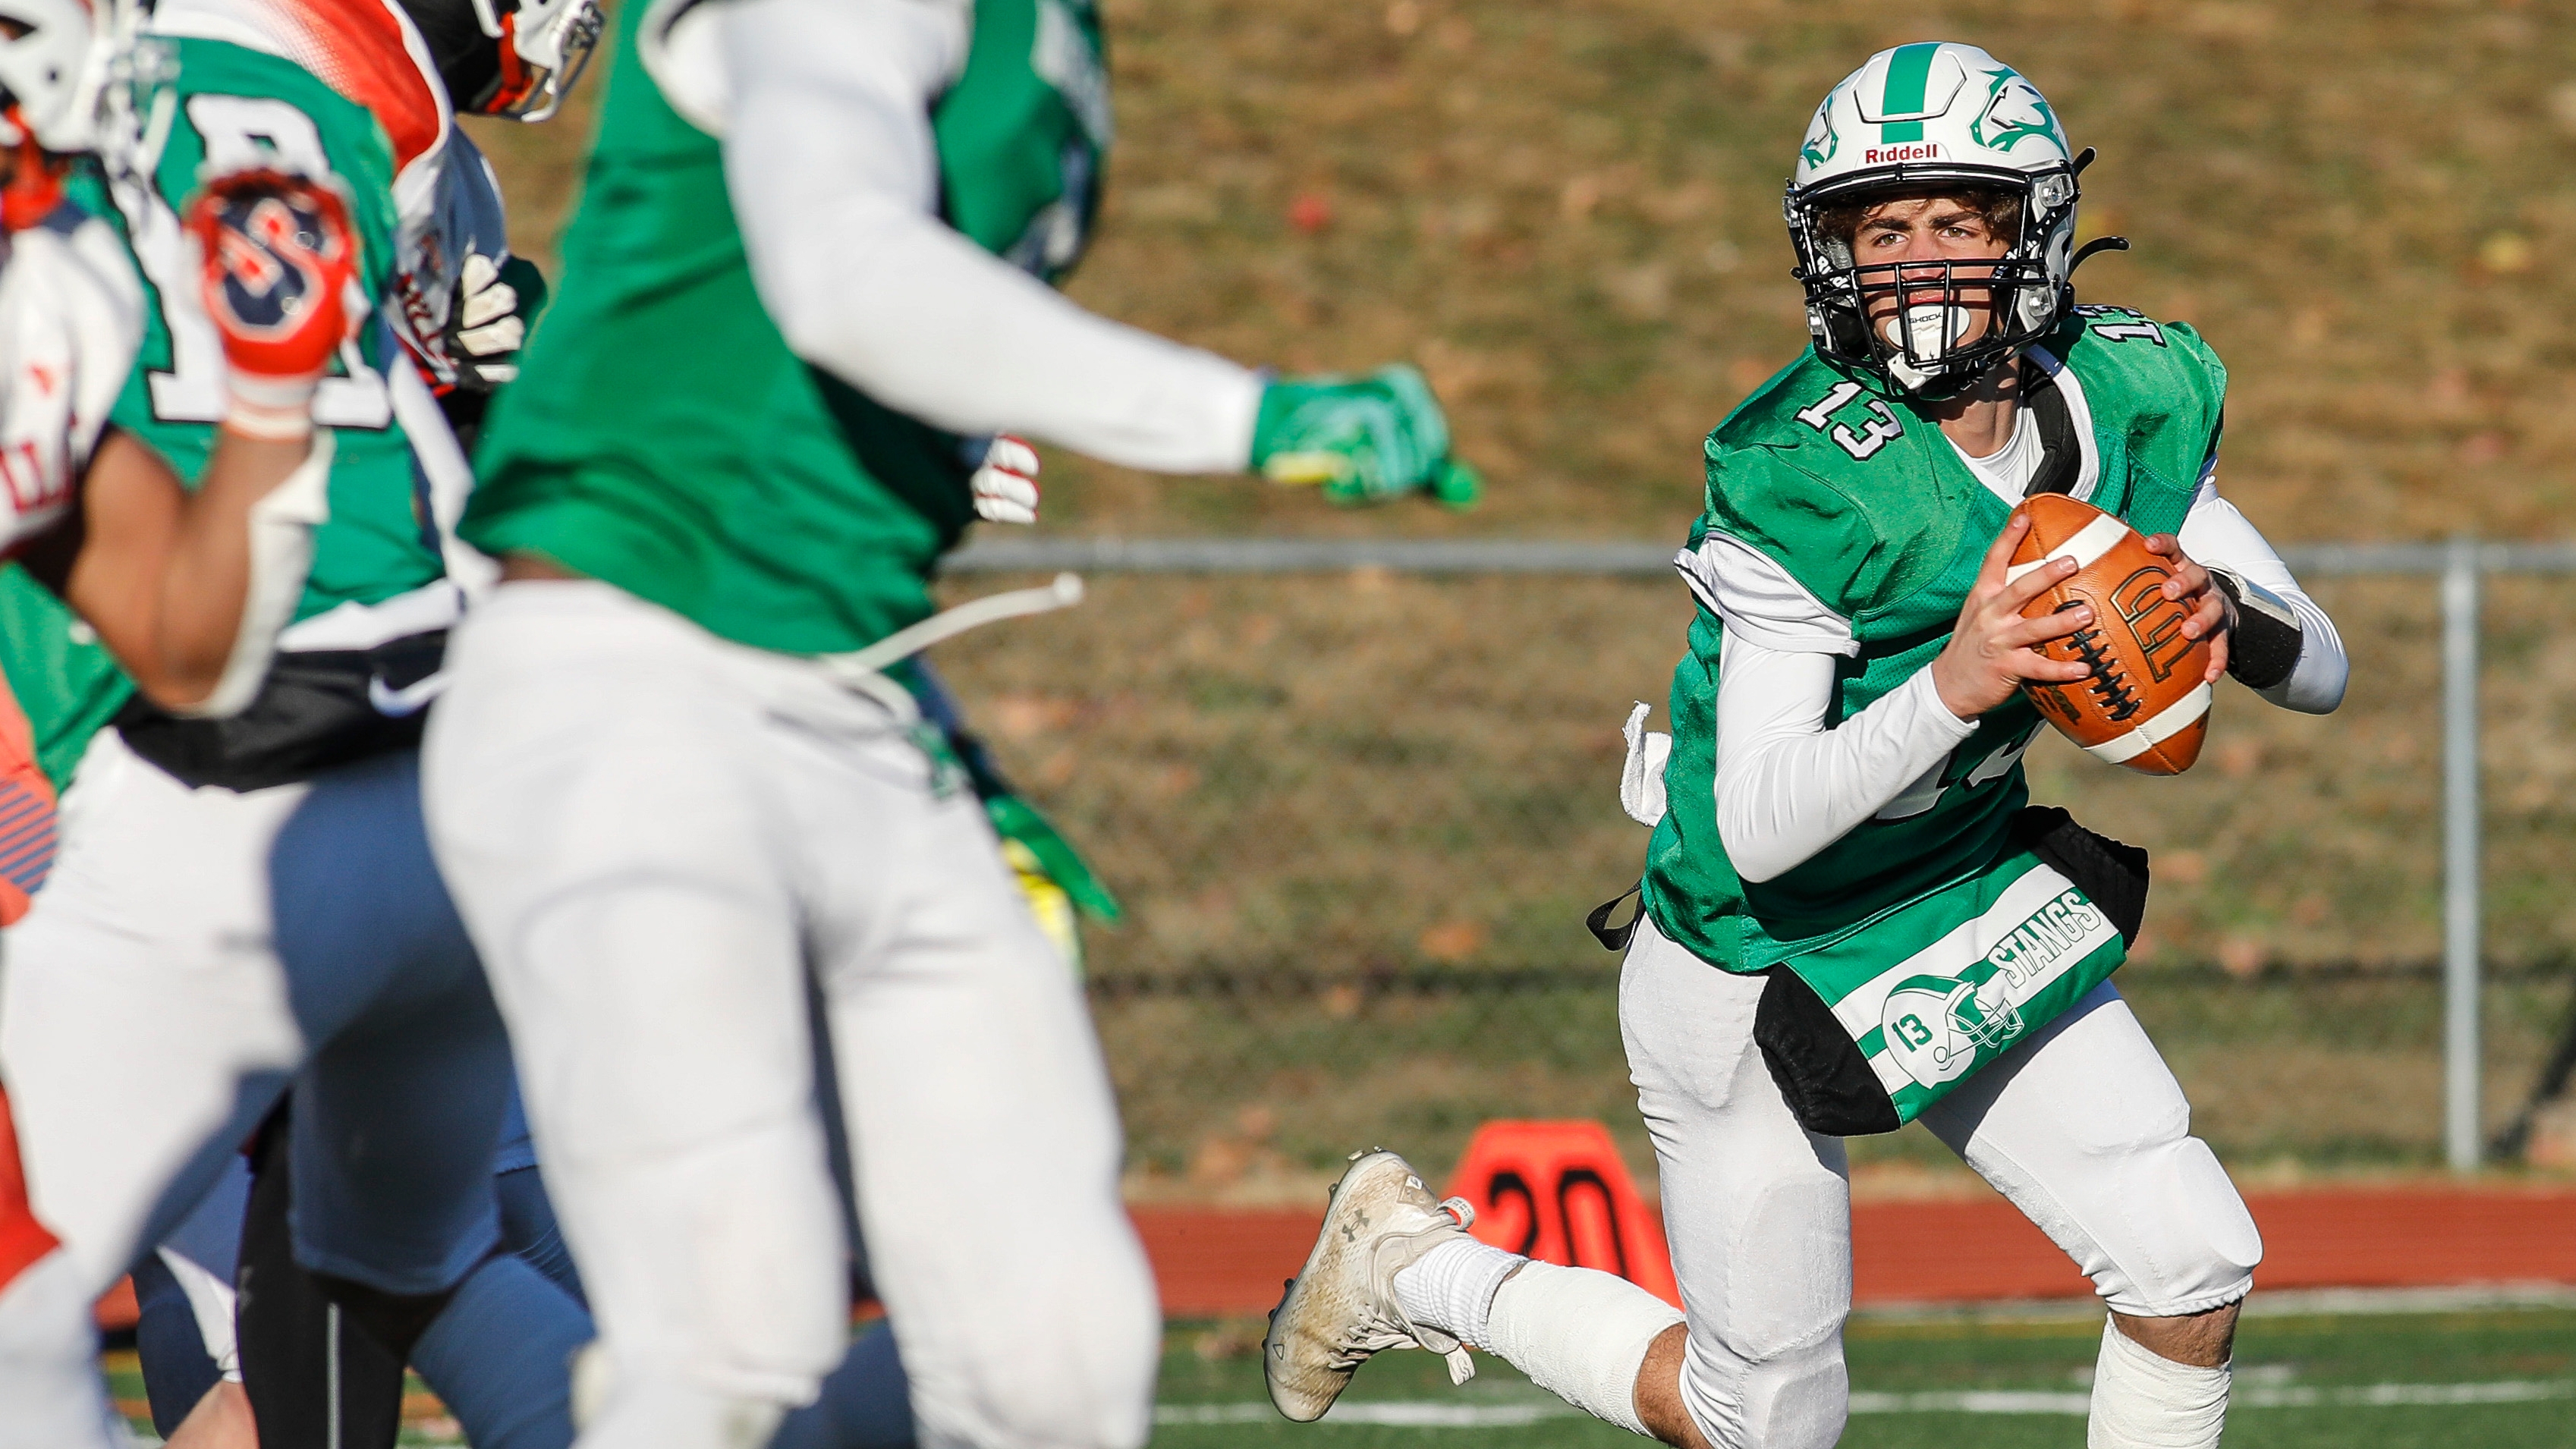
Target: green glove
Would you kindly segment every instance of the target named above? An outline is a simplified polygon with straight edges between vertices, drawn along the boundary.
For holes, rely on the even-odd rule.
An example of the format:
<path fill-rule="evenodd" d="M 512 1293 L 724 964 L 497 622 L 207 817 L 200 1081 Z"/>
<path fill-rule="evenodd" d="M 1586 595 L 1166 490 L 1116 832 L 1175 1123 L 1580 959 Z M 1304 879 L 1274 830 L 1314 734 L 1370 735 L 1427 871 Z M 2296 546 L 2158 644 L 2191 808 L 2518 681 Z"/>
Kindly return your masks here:
<path fill-rule="evenodd" d="M 1470 507 L 1478 497 L 1479 481 L 1474 469 L 1451 457 L 1446 417 L 1418 369 L 1399 363 L 1363 376 L 1333 376 L 1273 381 L 1263 393 L 1254 434 L 1251 467 L 1279 483 L 1320 485 L 1326 498 L 1341 505 L 1373 503 L 1421 489 L 1452 509 Z"/>

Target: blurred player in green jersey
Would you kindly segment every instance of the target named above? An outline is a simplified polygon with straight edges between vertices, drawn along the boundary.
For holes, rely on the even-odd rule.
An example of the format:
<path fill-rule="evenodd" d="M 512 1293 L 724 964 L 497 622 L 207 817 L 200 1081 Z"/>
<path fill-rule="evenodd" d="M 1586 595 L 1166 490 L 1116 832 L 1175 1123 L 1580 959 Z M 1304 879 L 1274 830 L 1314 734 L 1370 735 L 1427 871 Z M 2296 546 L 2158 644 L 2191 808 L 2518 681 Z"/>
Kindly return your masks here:
<path fill-rule="evenodd" d="M 1418 491 L 1463 504 L 1475 486 L 1420 375 L 1404 366 L 1348 378 L 1281 380 L 1089 315 L 1048 287 L 1083 250 L 1112 127 L 1097 15 L 1088 0 L 713 0 L 628 6 L 593 166 L 553 310 L 489 422 L 464 537 L 504 561 L 504 583 L 460 632 L 426 756 L 433 838 L 510 1017 L 538 1147 L 601 1323 L 601 1407 L 584 1445 L 756 1445 L 780 1410 L 809 1398 L 840 1343 L 839 1222 L 813 1099 L 818 1041 L 833 1052 L 874 1279 L 896 1327 L 925 1441 L 985 1445 L 1129 1446 L 1145 1438 L 1158 1329 L 1151 1281 L 1119 1200 L 1117 1119 L 1079 989 L 1029 911 L 962 766 L 923 719 L 902 656 L 932 611 L 930 576 L 973 517 L 1025 513 L 1035 497 L 972 482 L 987 436 L 1004 431 L 1164 473 L 1256 471 L 1355 503 Z"/>

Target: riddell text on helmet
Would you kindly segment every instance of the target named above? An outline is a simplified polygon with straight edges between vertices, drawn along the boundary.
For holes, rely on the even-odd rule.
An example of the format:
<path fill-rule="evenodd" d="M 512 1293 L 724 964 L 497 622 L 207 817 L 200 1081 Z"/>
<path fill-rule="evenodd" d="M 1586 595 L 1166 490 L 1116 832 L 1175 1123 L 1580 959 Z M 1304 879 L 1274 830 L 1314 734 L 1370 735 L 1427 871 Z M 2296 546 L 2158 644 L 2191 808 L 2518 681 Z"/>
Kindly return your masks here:
<path fill-rule="evenodd" d="M 1942 152 L 1938 142 L 1920 142 L 1907 144 L 1870 148 L 1863 150 L 1863 164 L 1881 164 L 1940 159 Z"/>

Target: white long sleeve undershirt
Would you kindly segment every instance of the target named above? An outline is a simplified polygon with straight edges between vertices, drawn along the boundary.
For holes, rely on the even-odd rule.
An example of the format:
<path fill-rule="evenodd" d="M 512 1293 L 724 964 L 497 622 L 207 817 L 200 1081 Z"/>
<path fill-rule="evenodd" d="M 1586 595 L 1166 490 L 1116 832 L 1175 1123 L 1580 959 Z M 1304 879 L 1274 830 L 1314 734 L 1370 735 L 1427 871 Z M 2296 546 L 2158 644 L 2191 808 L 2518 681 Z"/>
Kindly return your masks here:
<path fill-rule="evenodd" d="M 1749 883 L 1773 879 L 1807 860 L 1874 815 L 1898 818 L 1929 807 L 1949 755 L 1975 728 L 1940 702 L 1928 666 L 1836 727 L 1825 723 L 1834 690 L 1836 656 L 1856 652 L 1849 623 L 1825 608 L 1764 554 L 1724 535 L 1714 535 L 1680 561 L 1694 591 L 1720 615 L 1724 631 L 1716 706 L 1715 819 L 1731 865 Z M 2286 603 L 2302 620 L 2302 655 L 2288 680 L 2260 693 L 2278 705 L 2310 713 L 2330 712 L 2342 697 L 2349 665 L 2330 619 L 2306 596 L 2270 544 L 2205 478 L 2177 538 L 2193 560 L 2230 569 Z"/>
<path fill-rule="evenodd" d="M 1884 808 L 1918 779 L 1941 768 L 1949 753 L 1975 730 L 1975 720 L 1958 718 L 1940 700 L 1927 667 L 1835 728 L 1825 724 L 1834 693 L 1835 655 L 1777 650 L 1738 637 L 1729 628 L 1724 639 L 1716 706 L 1717 740 L 1715 783 L 1718 828 L 1730 862 L 1743 880 L 1760 883 L 1787 872 Z"/>
<path fill-rule="evenodd" d="M 795 352 L 891 407 L 958 433 L 1019 432 L 1123 465 L 1171 473 L 1239 471 L 1247 467 L 1263 379 L 1233 362 L 1094 316 L 969 241 L 937 218 L 939 176 L 930 109 L 963 68 L 969 42 L 971 7 L 939 0 L 732 0 L 710 6 L 721 51 L 720 125 L 728 187 L 761 299 Z M 686 19 L 673 31 L 673 43 L 709 44 L 707 30 Z"/>

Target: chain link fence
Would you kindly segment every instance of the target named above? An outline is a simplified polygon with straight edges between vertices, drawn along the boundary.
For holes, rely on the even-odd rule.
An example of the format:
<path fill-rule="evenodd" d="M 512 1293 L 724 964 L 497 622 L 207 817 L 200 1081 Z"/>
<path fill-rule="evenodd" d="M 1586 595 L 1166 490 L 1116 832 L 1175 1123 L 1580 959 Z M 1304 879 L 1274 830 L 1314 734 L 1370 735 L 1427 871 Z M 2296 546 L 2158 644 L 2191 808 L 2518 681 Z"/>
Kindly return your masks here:
<path fill-rule="evenodd" d="M 1129 1125 L 1134 1192 L 1244 1202 L 1300 1197 L 1350 1149 L 1383 1141 L 1443 1172 L 1479 1121 L 1510 1116 L 1592 1116 L 1610 1122 L 1638 1167 L 1648 1165 L 1615 1019 L 1617 962 L 1583 930 L 1585 911 L 1634 883 L 1647 836 L 1617 806 L 1621 719 L 1636 699 L 1662 706 L 1690 608 L 1668 578 L 1532 572 L 1429 576 L 1378 567 L 1272 576 L 1098 575 L 1084 609 L 980 632 L 940 648 L 937 661 L 1004 767 L 1086 853 L 1128 908 L 1122 924 L 1087 931 L 1089 983 Z M 2114 771 L 2047 737 L 2029 755 L 2034 796 L 2155 853 L 2157 883 L 2140 949 L 2118 978 L 2196 1102 L 2196 1128 L 2242 1171 L 2431 1167 L 2442 1158 L 2439 617 L 2421 581 L 2363 578 L 2320 584 L 2355 654 L 2354 691 L 2336 717 L 2293 717 L 2231 689 L 2200 767 L 2172 781 Z M 2568 803 L 2576 798 L 2576 590 L 2510 578 L 2489 586 L 2485 1126 L 2507 1134 L 2565 1032 L 2576 984 L 2576 903 L 2565 890 Z M 1926 1134 L 1912 1130 L 1854 1145 L 1857 1168 L 1898 1178 L 1949 1159 Z M 2541 1163 L 2576 1158 L 2563 1110 L 2525 1133 Z M 961 578 L 955 598 L 1018 579 Z"/>

